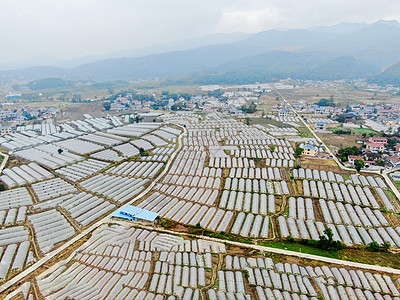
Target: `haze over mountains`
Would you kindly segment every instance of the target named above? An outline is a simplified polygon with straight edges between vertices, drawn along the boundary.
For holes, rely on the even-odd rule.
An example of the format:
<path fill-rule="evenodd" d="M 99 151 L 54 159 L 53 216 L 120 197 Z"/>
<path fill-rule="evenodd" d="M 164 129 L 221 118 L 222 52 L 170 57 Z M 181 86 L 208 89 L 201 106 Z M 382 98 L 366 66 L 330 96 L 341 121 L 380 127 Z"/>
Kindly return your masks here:
<path fill-rule="evenodd" d="M 289 77 L 303 79 L 325 80 L 366 78 L 372 82 L 400 84 L 400 65 L 395 65 L 400 59 L 400 24 L 396 21 L 379 21 L 373 24 L 359 23 L 342 23 L 337 25 L 324 27 L 315 27 L 307 29 L 270 30 L 250 35 L 245 33 L 217 34 L 194 40 L 180 41 L 157 47 L 111 54 L 103 57 L 87 57 L 72 61 L 47 60 L 47 65 L 32 66 L 32 61 L 16 63 L 13 67 L 18 69 L 0 71 L 0 81 L 26 81 L 54 77 L 70 80 L 87 80 L 100 81 L 131 80 L 155 78 L 201 83 L 245 83 L 278 79 Z M 41 58 L 40 63 L 46 62 L 46 58 Z M 31 67 L 23 69 L 24 63 Z"/>

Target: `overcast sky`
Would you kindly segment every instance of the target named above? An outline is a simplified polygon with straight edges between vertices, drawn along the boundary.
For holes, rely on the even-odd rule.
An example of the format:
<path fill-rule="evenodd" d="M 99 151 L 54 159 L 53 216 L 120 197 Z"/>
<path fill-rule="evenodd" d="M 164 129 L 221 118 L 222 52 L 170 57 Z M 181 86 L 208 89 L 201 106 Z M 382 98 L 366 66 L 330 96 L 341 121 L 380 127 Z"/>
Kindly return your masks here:
<path fill-rule="evenodd" d="M 400 19 L 400 0 L 240 0 L 95 0 L 0 0 L 0 62 L 8 62 L 43 55 L 48 55 L 63 59 L 71 59 L 87 55 L 97 55 L 161 44 L 171 41 L 199 37 L 210 33 L 253 32 L 276 28 L 294 28 L 336 24 L 342 22 L 374 22 L 380 19 Z"/>

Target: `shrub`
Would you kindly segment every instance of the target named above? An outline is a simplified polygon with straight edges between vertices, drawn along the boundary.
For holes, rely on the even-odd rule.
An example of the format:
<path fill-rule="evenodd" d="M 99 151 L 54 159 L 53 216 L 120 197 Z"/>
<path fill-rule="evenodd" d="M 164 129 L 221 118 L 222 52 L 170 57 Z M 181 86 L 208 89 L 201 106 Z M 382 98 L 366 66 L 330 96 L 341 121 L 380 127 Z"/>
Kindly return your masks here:
<path fill-rule="evenodd" d="M 379 243 L 375 242 L 372 242 L 367 245 L 367 249 L 374 252 L 378 252 L 380 250 L 380 246 Z"/>

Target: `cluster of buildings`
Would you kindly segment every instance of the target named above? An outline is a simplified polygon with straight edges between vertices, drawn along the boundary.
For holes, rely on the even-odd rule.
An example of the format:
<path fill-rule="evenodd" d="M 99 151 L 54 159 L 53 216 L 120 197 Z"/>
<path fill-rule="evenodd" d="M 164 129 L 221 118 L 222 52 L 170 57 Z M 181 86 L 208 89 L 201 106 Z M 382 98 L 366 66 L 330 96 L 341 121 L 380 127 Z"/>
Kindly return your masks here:
<path fill-rule="evenodd" d="M 329 115 L 333 116 L 340 115 L 346 113 L 347 108 L 345 107 L 321 106 L 314 104 L 310 104 L 306 101 L 299 101 L 293 105 L 294 109 L 299 112 L 308 114 L 319 115 Z"/>
<path fill-rule="evenodd" d="M 375 105 L 359 104 L 350 104 L 346 106 L 320 106 L 316 104 L 311 104 L 307 101 L 301 100 L 293 105 L 293 108 L 298 112 L 306 114 L 331 116 L 333 118 L 339 115 L 345 115 L 346 119 L 346 122 L 354 122 L 357 117 L 369 119 L 372 119 L 386 125 L 394 125 L 399 123 L 400 119 L 400 103 L 379 104 Z M 290 110 L 282 103 L 275 105 L 274 110 L 279 112 L 279 116 L 285 116 L 288 112 L 290 115 Z"/>
<path fill-rule="evenodd" d="M 133 110 L 145 109 L 149 109 L 151 104 L 149 101 L 140 101 L 136 99 L 134 99 L 132 93 L 129 93 L 125 95 L 119 95 L 115 100 L 110 103 L 110 110 L 113 111 L 121 111 L 135 109 Z"/>
<path fill-rule="evenodd" d="M 356 79 L 350 80 L 346 79 L 334 80 L 313 80 L 295 79 L 289 78 L 287 79 L 283 79 L 279 81 L 279 83 L 288 85 L 294 88 L 323 88 L 348 87 L 356 87 L 362 90 L 373 92 L 392 93 L 396 93 L 400 91 L 400 88 L 396 86 L 388 84 L 389 85 L 382 86 L 368 82 L 364 79 Z"/>
<path fill-rule="evenodd" d="M 114 111 L 139 110 L 159 109 L 175 111 L 175 110 L 194 111 L 217 111 L 235 114 L 242 114 L 243 112 L 241 108 L 245 105 L 249 103 L 258 101 L 260 93 L 249 88 L 245 90 L 226 90 L 217 95 L 196 95 L 189 98 L 185 97 L 173 98 L 165 98 L 165 95 L 152 94 L 152 99 L 138 100 L 136 99 L 135 95 L 130 94 L 120 95 L 110 103 L 109 110 Z"/>
<path fill-rule="evenodd" d="M 0 124 L 4 122 L 11 122 L 15 124 L 20 124 L 28 120 L 40 120 L 53 119 L 60 113 L 60 109 L 53 107 L 46 108 L 42 108 L 30 109 L 14 109 L 8 108 L 0 110 Z"/>
<path fill-rule="evenodd" d="M 370 137 L 364 144 L 363 155 L 357 156 L 348 156 L 348 165 L 354 166 L 356 160 L 363 160 L 366 166 L 375 166 L 378 164 L 381 166 L 386 166 L 395 167 L 400 165 L 400 144 L 393 147 L 388 147 L 389 143 L 387 137 Z"/>
<path fill-rule="evenodd" d="M 161 95 L 151 94 L 152 97 L 148 97 L 139 100 L 134 94 L 129 93 L 125 95 L 120 95 L 114 100 L 110 104 L 110 109 L 108 110 L 115 111 L 138 110 L 147 110 L 155 107 L 166 110 L 175 110 L 179 103 L 179 110 L 194 110 L 198 106 L 197 104 L 203 97 L 193 97 L 187 101 L 184 97 L 180 97 L 176 100 L 172 98 L 164 99 Z"/>

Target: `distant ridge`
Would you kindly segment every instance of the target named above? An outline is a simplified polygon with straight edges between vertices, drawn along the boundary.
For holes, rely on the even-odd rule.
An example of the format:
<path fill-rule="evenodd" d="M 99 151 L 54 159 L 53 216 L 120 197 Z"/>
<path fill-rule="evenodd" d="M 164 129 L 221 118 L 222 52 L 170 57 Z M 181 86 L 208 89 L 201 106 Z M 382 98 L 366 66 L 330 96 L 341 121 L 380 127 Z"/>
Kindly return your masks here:
<path fill-rule="evenodd" d="M 248 36 L 241 33 L 232 36 L 216 35 L 217 39 L 209 38 L 214 43 L 200 47 L 136 57 L 112 58 L 103 59 L 69 68 L 53 67 L 34 67 L 14 70 L 0 71 L 0 82 L 20 82 L 55 77 L 67 80 L 88 80 L 99 81 L 132 80 L 154 78 L 173 80 L 179 78 L 181 83 L 203 81 L 223 83 L 227 82 L 231 83 L 250 82 L 256 79 L 272 80 L 289 77 L 315 80 L 336 79 L 370 78 L 371 81 L 385 82 L 397 74 L 397 64 L 400 60 L 400 24 L 395 20 L 387 21 L 381 20 L 372 24 L 360 23 L 343 23 L 331 26 L 317 27 L 306 29 L 268 30 Z M 218 72 L 218 76 L 204 75 Z"/>
<path fill-rule="evenodd" d="M 400 86 L 400 62 L 397 62 L 386 68 L 383 72 L 368 79 L 368 82 L 373 83 L 375 83 L 383 86 L 386 85 L 391 85 Z"/>

